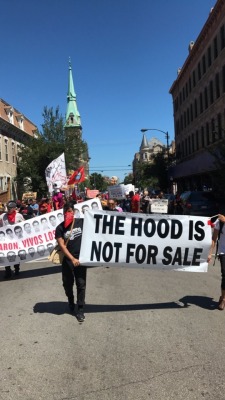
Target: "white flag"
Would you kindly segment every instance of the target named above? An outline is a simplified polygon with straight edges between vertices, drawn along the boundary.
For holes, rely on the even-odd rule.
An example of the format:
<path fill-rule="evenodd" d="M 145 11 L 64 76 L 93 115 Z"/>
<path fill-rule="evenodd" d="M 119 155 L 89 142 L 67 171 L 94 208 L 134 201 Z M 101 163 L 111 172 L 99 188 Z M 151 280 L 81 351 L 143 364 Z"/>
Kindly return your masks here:
<path fill-rule="evenodd" d="M 45 171 L 46 180 L 48 188 L 49 193 L 52 193 L 53 189 L 53 185 L 57 185 L 57 188 L 61 188 L 63 186 L 67 184 L 67 179 L 65 161 L 65 157 L 63 152 L 59 157 L 51 162 L 48 166 Z"/>

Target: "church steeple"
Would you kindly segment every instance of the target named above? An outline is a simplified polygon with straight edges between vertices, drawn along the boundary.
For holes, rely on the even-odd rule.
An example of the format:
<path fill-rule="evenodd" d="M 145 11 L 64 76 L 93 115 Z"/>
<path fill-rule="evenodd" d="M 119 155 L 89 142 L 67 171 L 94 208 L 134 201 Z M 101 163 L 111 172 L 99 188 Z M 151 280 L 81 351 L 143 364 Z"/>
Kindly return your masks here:
<path fill-rule="evenodd" d="M 141 143 L 140 150 L 142 150 L 149 147 L 148 142 L 146 138 L 145 134 L 143 134 L 142 142 Z"/>
<path fill-rule="evenodd" d="M 77 127 L 81 129 L 81 121 L 80 114 L 77 107 L 76 98 L 76 94 L 74 88 L 72 72 L 71 60 L 69 58 L 69 79 L 68 86 L 67 101 L 66 122 L 65 127 Z"/>

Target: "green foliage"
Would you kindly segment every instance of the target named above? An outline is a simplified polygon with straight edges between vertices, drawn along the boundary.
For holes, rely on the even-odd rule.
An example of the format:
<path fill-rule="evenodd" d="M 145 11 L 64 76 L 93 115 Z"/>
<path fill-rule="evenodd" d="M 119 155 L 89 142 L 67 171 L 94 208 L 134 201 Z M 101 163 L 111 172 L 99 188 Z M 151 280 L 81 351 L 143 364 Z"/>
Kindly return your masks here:
<path fill-rule="evenodd" d="M 52 108 L 48 109 L 45 105 L 42 116 L 44 121 L 42 125 L 42 132 L 37 134 L 37 138 L 30 138 L 26 144 L 26 146 L 22 146 L 18 155 L 17 170 L 17 178 L 19 198 L 25 190 L 24 181 L 27 177 L 31 177 L 32 181 L 30 185 L 25 188 L 29 190 L 37 191 L 39 197 L 46 196 L 48 189 L 46 184 L 45 171 L 46 167 L 55 159 L 65 152 L 66 165 L 68 169 L 75 169 L 79 167 L 81 158 L 87 161 L 88 150 L 86 142 L 83 142 L 79 134 L 76 135 L 72 129 L 65 132 L 64 127 L 64 121 L 62 116 L 59 112 L 59 108 L 58 106 L 54 112 Z"/>
<path fill-rule="evenodd" d="M 168 174 L 167 169 L 168 171 L 167 159 L 165 150 L 158 153 L 152 157 L 153 161 L 150 163 L 140 163 L 136 171 L 136 177 L 135 182 L 136 186 L 143 188 L 150 188 L 148 187 L 154 188 L 158 187 L 164 191 L 167 191 L 168 183 Z"/>
<path fill-rule="evenodd" d="M 90 175 L 90 189 L 98 189 L 100 191 L 105 191 L 107 188 L 108 184 L 102 175 L 97 173 L 94 173 Z"/>
<path fill-rule="evenodd" d="M 129 173 L 129 174 L 125 176 L 123 184 L 124 182 L 125 186 L 127 184 L 134 184 L 134 180 L 133 173 Z"/>

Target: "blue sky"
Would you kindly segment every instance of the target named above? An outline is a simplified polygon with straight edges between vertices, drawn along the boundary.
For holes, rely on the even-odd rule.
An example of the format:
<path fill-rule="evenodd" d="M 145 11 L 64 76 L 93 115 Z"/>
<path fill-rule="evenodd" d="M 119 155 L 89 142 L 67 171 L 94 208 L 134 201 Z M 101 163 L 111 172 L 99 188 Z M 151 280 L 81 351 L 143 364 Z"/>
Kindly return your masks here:
<path fill-rule="evenodd" d="M 90 173 L 96 172 L 110 176 L 117 175 L 122 182 L 126 174 L 130 172 L 134 155 L 139 149 L 142 139 L 141 128 L 155 128 L 169 132 L 170 142 L 174 137 L 172 98 L 168 92 L 177 75 L 177 69 L 182 66 L 188 54 L 189 41 L 195 41 L 208 17 L 210 10 L 217 0 L 54 0 L 35 1 L 31 0 L 11 0 L 10 3 L 1 1 L 1 37 L 0 96 L 20 111 L 41 129 L 43 119 L 42 114 L 44 106 L 56 108 L 58 105 L 62 116 L 66 114 L 66 99 L 68 84 L 68 63 L 71 56 L 74 83 L 83 130 L 83 139 L 88 142 L 90 158 Z M 153 136 L 166 143 L 165 134 L 150 130 L 146 135 L 148 140 Z"/>

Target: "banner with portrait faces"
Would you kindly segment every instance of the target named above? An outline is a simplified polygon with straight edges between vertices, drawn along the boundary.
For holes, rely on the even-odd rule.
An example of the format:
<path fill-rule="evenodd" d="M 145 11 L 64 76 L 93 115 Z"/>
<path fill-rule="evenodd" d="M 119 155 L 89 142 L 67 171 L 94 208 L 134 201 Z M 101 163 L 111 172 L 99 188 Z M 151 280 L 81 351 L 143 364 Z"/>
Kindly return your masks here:
<path fill-rule="evenodd" d="M 41 215 L 13 225 L 5 225 L 0 227 L 0 267 L 17 264 L 23 262 L 28 262 L 37 259 L 48 257 L 56 244 L 55 237 L 55 230 L 58 224 L 64 221 L 63 209 L 60 209 L 55 211 Z M 84 218 L 84 214 L 86 210 L 102 210 L 101 201 L 97 198 L 74 205 L 75 213 L 75 218 Z"/>

